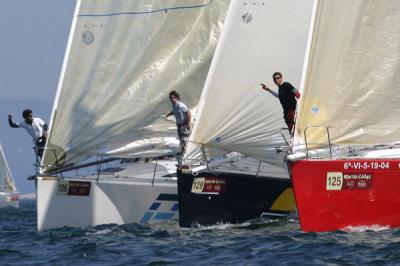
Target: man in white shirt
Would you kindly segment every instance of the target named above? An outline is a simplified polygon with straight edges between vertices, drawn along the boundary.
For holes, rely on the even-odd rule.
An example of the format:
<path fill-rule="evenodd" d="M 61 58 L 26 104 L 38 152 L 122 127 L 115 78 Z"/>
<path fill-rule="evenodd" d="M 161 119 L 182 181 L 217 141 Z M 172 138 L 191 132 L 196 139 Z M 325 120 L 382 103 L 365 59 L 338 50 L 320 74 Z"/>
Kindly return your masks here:
<path fill-rule="evenodd" d="M 178 93 L 175 91 L 171 91 L 169 94 L 169 98 L 172 104 L 172 111 L 165 116 L 167 117 L 173 114 L 175 115 L 178 135 L 179 141 L 180 139 L 181 150 L 181 154 L 183 154 L 186 145 L 186 141 L 189 136 L 190 132 L 190 129 L 191 115 L 190 111 L 185 104 L 180 101 L 180 97 Z"/>
<path fill-rule="evenodd" d="M 47 133 L 48 127 L 46 123 L 42 119 L 34 117 L 31 109 L 25 109 L 22 114 L 24 121 L 20 122 L 13 122 L 11 113 L 8 116 L 8 120 L 10 127 L 15 128 L 24 128 L 31 136 L 35 145 L 35 153 L 41 158 L 42 156 L 47 137 Z"/>

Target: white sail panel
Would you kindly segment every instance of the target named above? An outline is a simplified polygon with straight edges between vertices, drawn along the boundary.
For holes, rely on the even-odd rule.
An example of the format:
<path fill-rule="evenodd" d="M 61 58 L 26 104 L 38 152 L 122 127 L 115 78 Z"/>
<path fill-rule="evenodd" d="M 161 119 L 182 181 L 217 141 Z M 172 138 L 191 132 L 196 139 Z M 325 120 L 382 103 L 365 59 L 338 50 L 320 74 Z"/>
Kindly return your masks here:
<path fill-rule="evenodd" d="M 305 141 L 304 133 L 306 130 L 306 140 L 309 147 L 322 147 L 328 145 L 327 126 L 329 129 L 329 137 L 332 144 L 354 144 L 361 145 L 394 143 L 400 140 L 399 132 L 400 128 L 400 94 L 395 91 L 400 81 L 400 6 L 397 0 L 354 0 L 350 1 L 344 0 L 322 0 L 318 3 L 311 46 L 308 69 L 305 76 L 304 91 L 298 112 L 298 118 L 296 124 L 295 147 L 301 148 Z M 323 126 L 320 128 L 311 128 L 316 126 Z"/>
<path fill-rule="evenodd" d="M 276 0 L 248 1 L 238 0 L 231 3 L 223 29 L 200 102 L 195 124 L 186 153 L 186 158 L 194 157 L 198 145 L 203 145 L 209 148 L 238 152 L 264 160 L 276 160 L 282 163 L 282 159 L 276 157 L 275 148 L 284 144 L 280 129 L 286 127 L 283 117 L 283 111 L 278 99 L 260 88 L 260 83 L 264 83 L 277 92 L 277 88 L 273 83 L 272 74 L 277 71 L 282 72 L 284 79 L 296 87 L 299 86 L 313 6 L 313 1 L 294 0 Z"/>
<path fill-rule="evenodd" d="M 160 155 L 173 152 L 178 146 L 175 122 L 167 120 L 161 116 L 171 111 L 171 104 L 168 99 L 168 91 L 175 90 L 181 94 L 181 99 L 191 108 L 196 107 L 206 77 L 229 3 L 227 0 L 146 0 L 126 1 L 122 0 L 94 1 L 78 2 L 68 50 L 66 55 L 50 127 L 50 132 L 43 163 L 45 167 L 64 166 L 75 164 L 93 155 L 105 155 L 111 153 L 121 156 L 133 155 L 137 156 Z"/>
<path fill-rule="evenodd" d="M 0 143 L 0 191 L 3 192 L 14 192 L 16 191 L 16 187 L 13 181 L 9 167 L 7 163 L 5 155 L 2 147 Z"/>

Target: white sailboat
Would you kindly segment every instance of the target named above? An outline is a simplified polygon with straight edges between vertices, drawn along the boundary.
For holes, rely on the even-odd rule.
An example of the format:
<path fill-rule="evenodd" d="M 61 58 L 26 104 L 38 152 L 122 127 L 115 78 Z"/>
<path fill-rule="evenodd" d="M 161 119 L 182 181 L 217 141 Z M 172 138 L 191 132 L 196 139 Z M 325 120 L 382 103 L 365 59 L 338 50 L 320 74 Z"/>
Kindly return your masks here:
<path fill-rule="evenodd" d="M 199 104 L 196 120 L 185 155 L 184 166 L 178 176 L 180 219 L 180 226 L 190 226 L 194 224 L 212 224 L 220 222 L 229 222 L 234 223 L 260 217 L 276 217 L 287 216 L 295 207 L 289 176 L 283 154 L 276 149 L 286 144 L 283 136 L 291 138 L 287 130 L 281 130 L 285 125 L 279 100 L 260 89 L 260 83 L 272 82 L 272 74 L 277 71 L 282 72 L 286 80 L 299 87 L 313 5 L 313 1 L 295 1 L 291 0 L 271 1 L 250 1 L 236 0 L 231 2 L 228 13 Z"/>
<path fill-rule="evenodd" d="M 330 231 L 362 226 L 400 227 L 400 203 L 399 199 L 400 179 L 400 107 L 400 96 L 397 90 L 400 80 L 400 6 L 397 0 L 384 0 L 380 1 L 368 0 L 317 0 L 315 19 L 311 33 L 307 64 L 305 68 L 303 83 L 304 91 L 299 107 L 293 146 L 293 153 L 289 155 L 292 178 L 301 227 L 305 231 Z"/>
<path fill-rule="evenodd" d="M 9 166 L 8 166 L 5 155 L 2 147 L 0 143 L 0 207 L 9 207 L 7 206 L 18 207 L 19 205 L 19 194 L 13 181 Z"/>
<path fill-rule="evenodd" d="M 51 119 L 49 136 L 42 162 L 41 171 L 37 178 L 37 225 L 39 231 L 64 226 L 82 226 L 112 223 L 120 224 L 136 222 L 155 223 L 178 218 L 176 163 L 174 156 L 180 150 L 174 121 L 168 121 L 162 116 L 172 109 L 168 97 L 169 90 L 177 90 L 188 107 L 196 107 L 200 96 L 228 6 L 228 1 L 214 0 L 166 0 L 128 1 L 124 0 L 96 1 L 85 0 L 77 3 Z M 75 170 L 97 164 L 96 172 L 83 175 Z"/>

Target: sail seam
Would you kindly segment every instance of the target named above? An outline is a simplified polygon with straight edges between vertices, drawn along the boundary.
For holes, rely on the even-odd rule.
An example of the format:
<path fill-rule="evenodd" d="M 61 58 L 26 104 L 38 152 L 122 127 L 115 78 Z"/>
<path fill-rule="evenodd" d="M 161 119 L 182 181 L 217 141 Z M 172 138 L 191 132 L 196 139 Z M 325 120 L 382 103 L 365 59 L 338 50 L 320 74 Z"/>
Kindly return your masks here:
<path fill-rule="evenodd" d="M 157 13 L 165 12 L 166 13 L 169 11 L 173 10 L 188 9 L 202 8 L 211 5 L 214 0 L 211 0 L 207 3 L 202 5 L 186 6 L 169 7 L 161 9 L 149 11 L 135 12 L 121 12 L 106 14 L 81 14 L 76 16 L 79 17 L 104 17 L 111 16 L 130 15 L 139 15 Z"/>

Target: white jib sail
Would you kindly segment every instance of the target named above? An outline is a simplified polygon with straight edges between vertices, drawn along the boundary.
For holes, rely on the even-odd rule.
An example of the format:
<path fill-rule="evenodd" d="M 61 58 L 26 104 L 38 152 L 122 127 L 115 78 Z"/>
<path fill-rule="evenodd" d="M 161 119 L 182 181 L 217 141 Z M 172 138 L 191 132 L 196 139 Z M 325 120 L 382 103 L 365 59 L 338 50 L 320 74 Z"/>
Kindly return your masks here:
<path fill-rule="evenodd" d="M 313 0 L 276 0 L 252 1 L 236 0 L 231 2 L 229 10 L 200 101 L 195 123 L 185 157 L 189 161 L 197 157 L 199 145 L 203 145 L 207 153 L 213 154 L 215 149 L 226 151 L 235 151 L 269 162 L 277 159 L 277 163 L 282 164 L 281 158 L 277 158 L 275 148 L 285 144 L 279 130 L 285 127 L 282 108 L 278 99 L 260 88 L 260 83 L 266 83 L 272 90 L 278 91 L 272 80 L 272 74 L 277 71 L 282 72 L 283 78 L 294 86 L 298 88 L 300 81 L 313 5 Z"/>
<path fill-rule="evenodd" d="M 306 140 L 309 147 L 315 148 L 326 147 L 328 143 L 327 131 L 325 127 L 328 127 L 330 140 L 333 144 L 355 145 L 388 144 L 400 141 L 400 95 L 396 90 L 400 83 L 400 8 L 399 1 L 393 0 L 348 0 L 320 0 L 317 7 L 308 67 L 305 75 L 304 90 L 298 113 L 294 143 L 294 151 L 304 148 L 306 130 Z"/>
<path fill-rule="evenodd" d="M 169 154 L 175 151 L 178 147 L 175 121 L 168 121 L 162 116 L 172 110 L 168 97 L 169 90 L 177 90 L 181 95 L 181 100 L 191 108 L 196 108 L 229 4 L 229 0 L 142 0 L 128 1 L 124 0 L 102 1 L 78 1 L 52 116 L 49 137 L 43 161 L 44 171 L 55 166 L 66 166 L 76 164 L 93 155 L 132 156 L 145 156 Z"/>
<path fill-rule="evenodd" d="M 0 192 L 14 192 L 16 191 L 16 187 L 13 181 L 11 174 L 10 169 L 7 163 L 5 155 L 2 147 L 0 143 Z"/>

